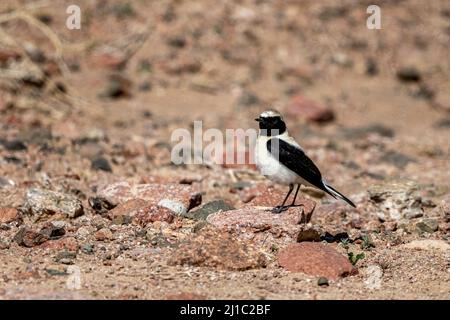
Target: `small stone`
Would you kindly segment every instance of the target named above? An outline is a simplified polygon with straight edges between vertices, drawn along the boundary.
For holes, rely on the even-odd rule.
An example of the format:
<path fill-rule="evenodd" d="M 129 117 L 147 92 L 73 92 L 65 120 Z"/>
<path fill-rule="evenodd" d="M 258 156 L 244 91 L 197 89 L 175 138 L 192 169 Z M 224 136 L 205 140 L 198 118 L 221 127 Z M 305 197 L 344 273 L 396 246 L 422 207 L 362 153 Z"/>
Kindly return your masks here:
<path fill-rule="evenodd" d="M 99 230 L 94 234 L 95 239 L 99 241 L 108 241 L 112 239 L 113 237 L 113 235 L 110 229 L 106 228 L 103 228 Z"/>
<path fill-rule="evenodd" d="M 195 191 L 191 185 L 169 184 L 131 184 L 127 182 L 119 182 L 110 185 L 98 192 L 98 196 L 114 206 L 132 199 L 141 199 L 147 201 L 152 205 L 166 206 L 170 210 L 175 210 L 177 214 L 182 214 L 197 206 L 201 203 L 201 193 Z"/>
<path fill-rule="evenodd" d="M 27 247 L 33 247 L 41 244 L 49 240 L 48 236 L 45 235 L 35 231 L 25 226 L 20 229 L 16 234 L 13 239 L 15 242 L 22 246 Z"/>
<path fill-rule="evenodd" d="M 308 229 L 306 230 L 301 230 L 298 235 L 297 238 L 297 242 L 319 242 L 321 241 L 321 237 L 319 232 L 317 230 L 313 229 Z"/>
<path fill-rule="evenodd" d="M 260 100 L 257 95 L 256 95 L 253 93 L 248 91 L 244 91 L 239 98 L 238 103 L 238 105 L 243 106 L 251 106 L 260 104 Z"/>
<path fill-rule="evenodd" d="M 11 151 L 22 151 L 27 150 L 27 147 L 25 143 L 21 140 L 16 139 L 12 140 L 1 140 L 0 138 L 0 145 L 2 145 L 6 150 Z"/>
<path fill-rule="evenodd" d="M 74 218 L 84 214 L 83 204 L 75 196 L 45 189 L 36 188 L 32 188 L 27 190 L 23 207 L 24 212 L 34 216 L 37 221 L 51 215 L 60 214 L 70 218 Z"/>
<path fill-rule="evenodd" d="M 36 63 L 43 63 L 47 61 L 47 59 L 44 52 L 39 48 L 30 43 L 26 43 L 25 46 L 25 50 L 27 54 L 32 61 Z"/>
<path fill-rule="evenodd" d="M 321 277 L 317 280 L 319 281 L 317 282 L 319 286 L 329 286 L 329 282 L 327 278 L 325 277 Z"/>
<path fill-rule="evenodd" d="M 417 223 L 416 222 L 415 228 L 418 233 L 432 233 L 438 230 L 438 228 L 439 224 L 437 219 L 430 218 L 426 218 L 421 221 Z"/>
<path fill-rule="evenodd" d="M 297 95 L 292 99 L 290 103 L 287 107 L 287 114 L 294 117 L 299 117 L 311 122 L 323 123 L 327 122 L 332 121 L 335 117 L 334 113 L 332 109 L 326 106 L 316 103 L 301 95 Z"/>
<path fill-rule="evenodd" d="M 400 68 L 397 72 L 397 77 L 400 81 L 407 82 L 419 82 L 421 79 L 421 75 L 417 68 L 412 66 L 408 66 L 410 67 L 404 67 Z"/>
<path fill-rule="evenodd" d="M 51 276 L 67 276 L 68 274 L 67 272 L 55 269 L 45 269 L 46 272 Z"/>
<path fill-rule="evenodd" d="M 379 70 L 378 71 L 378 66 L 376 62 L 373 58 L 368 58 L 366 61 L 366 74 L 370 76 L 374 76 L 378 74 Z"/>
<path fill-rule="evenodd" d="M 315 242 L 303 242 L 289 245 L 280 251 L 278 255 L 278 261 L 281 266 L 291 272 L 300 272 L 314 276 L 322 276 L 331 279 L 337 279 L 354 273 L 355 271 L 352 265 L 347 258 L 328 245 Z"/>
<path fill-rule="evenodd" d="M 40 233 L 45 235 L 51 240 L 59 239 L 60 238 L 65 235 L 64 223 L 60 223 L 63 221 L 55 221 L 51 222 L 47 222 L 40 231 Z"/>
<path fill-rule="evenodd" d="M 63 252 L 59 252 L 55 258 L 55 262 L 58 262 L 64 264 L 71 264 L 75 263 L 72 261 L 76 258 L 76 254 L 75 252 L 67 251 L 61 251 Z"/>
<path fill-rule="evenodd" d="M 120 75 L 112 75 L 109 80 L 107 85 L 105 89 L 100 93 L 100 97 L 110 98 L 115 99 L 127 97 L 131 96 L 130 88 L 131 86 L 131 82 L 127 79 L 124 77 Z"/>
<path fill-rule="evenodd" d="M 81 251 L 86 254 L 93 254 L 94 252 L 94 246 L 91 244 L 86 244 L 81 247 Z"/>
<path fill-rule="evenodd" d="M 385 153 L 384 153 L 380 159 L 380 161 L 381 161 L 393 164 L 395 166 L 400 169 L 403 169 L 406 165 L 415 161 L 414 159 L 408 156 L 403 154 L 396 151 L 389 151 Z"/>
<path fill-rule="evenodd" d="M 215 200 L 217 201 L 212 201 L 208 203 L 207 203 L 200 208 L 194 211 L 189 212 L 183 215 L 184 217 L 196 220 L 206 220 L 206 219 L 210 214 L 218 212 L 225 211 L 234 210 L 235 208 L 229 204 L 222 200 Z"/>
<path fill-rule="evenodd" d="M 6 208 L 0 208 L 0 224 L 13 222 L 14 221 L 18 220 L 20 217 L 20 215 L 17 209 L 5 207 Z"/>
<path fill-rule="evenodd" d="M 50 240 L 42 244 L 40 247 L 47 249 L 54 250 L 66 250 L 75 252 L 79 249 L 77 240 L 74 237 L 68 236 L 54 240 Z"/>
<path fill-rule="evenodd" d="M 98 214 L 102 214 L 107 212 L 115 207 L 115 205 L 113 205 L 107 201 L 107 200 L 100 197 L 90 197 L 88 201 L 93 210 Z"/>
<path fill-rule="evenodd" d="M 381 220 L 386 221 L 390 219 L 397 221 L 403 218 L 408 217 L 418 216 L 423 214 L 423 206 L 425 205 L 419 190 L 419 186 L 412 182 L 394 182 L 371 186 L 368 191 L 369 196 L 373 209 Z"/>
<path fill-rule="evenodd" d="M 259 234 L 265 231 L 279 235 L 283 235 L 284 234 L 295 239 L 297 238 L 302 217 L 303 208 L 298 207 L 292 208 L 280 214 L 274 214 L 269 210 L 263 210 L 250 207 L 246 207 L 240 209 L 218 212 L 211 214 L 207 217 L 207 222 L 220 229 L 251 232 Z"/>
<path fill-rule="evenodd" d="M 108 172 L 112 172 L 112 168 L 108 160 L 102 156 L 94 158 L 91 162 L 91 168 L 95 170 L 100 170 Z"/>
<path fill-rule="evenodd" d="M 96 68 L 106 69 L 113 70 L 119 70 L 123 68 L 126 64 L 126 60 L 122 54 L 118 53 L 94 53 L 93 55 L 89 57 L 88 61 L 90 66 Z"/>
<path fill-rule="evenodd" d="M 150 91 L 152 88 L 152 84 L 148 81 L 144 81 L 140 83 L 138 89 L 141 91 Z"/>
<path fill-rule="evenodd" d="M 335 64 L 345 68 L 350 68 L 353 66 L 353 62 L 349 56 L 343 53 L 337 53 L 332 56 L 331 61 Z"/>
<path fill-rule="evenodd" d="M 187 43 L 186 39 L 182 36 L 174 36 L 167 39 L 167 44 L 172 47 L 177 48 L 183 48 L 186 44 Z"/>
<path fill-rule="evenodd" d="M 168 208 L 157 205 L 149 205 L 137 211 L 135 219 L 139 225 L 144 226 L 151 223 L 158 221 L 163 221 L 168 223 L 172 223 L 174 219 L 174 215 L 172 210 L 168 209 Z"/>
<path fill-rule="evenodd" d="M 170 223 L 174 220 L 174 213 L 177 213 L 181 210 L 184 210 L 184 207 L 181 209 L 177 206 L 183 205 L 175 201 L 176 207 L 172 206 L 169 210 L 170 205 L 163 202 L 164 206 L 160 205 L 153 205 L 148 201 L 140 199 L 132 199 L 120 204 L 108 213 L 108 217 L 116 224 L 125 224 L 134 221 L 143 226 L 156 221 L 164 221 Z"/>
<path fill-rule="evenodd" d="M 250 244 L 242 241 L 236 238 L 227 232 L 219 231 L 208 228 L 204 228 L 192 238 L 182 243 L 169 259 L 169 264 L 174 265 L 184 265 L 214 268 L 225 270 L 246 270 L 264 267 L 267 263 L 265 257 L 259 251 Z"/>

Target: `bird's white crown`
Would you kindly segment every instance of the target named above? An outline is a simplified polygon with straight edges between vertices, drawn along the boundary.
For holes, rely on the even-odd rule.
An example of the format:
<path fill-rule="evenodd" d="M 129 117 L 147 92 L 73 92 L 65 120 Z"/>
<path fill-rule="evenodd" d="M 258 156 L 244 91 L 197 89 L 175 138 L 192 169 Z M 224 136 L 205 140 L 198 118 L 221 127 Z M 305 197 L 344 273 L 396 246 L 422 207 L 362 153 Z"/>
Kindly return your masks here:
<path fill-rule="evenodd" d="M 272 109 L 265 111 L 262 113 L 260 115 L 261 119 L 262 118 L 279 117 L 282 118 L 281 114 L 277 111 L 273 109 Z"/>

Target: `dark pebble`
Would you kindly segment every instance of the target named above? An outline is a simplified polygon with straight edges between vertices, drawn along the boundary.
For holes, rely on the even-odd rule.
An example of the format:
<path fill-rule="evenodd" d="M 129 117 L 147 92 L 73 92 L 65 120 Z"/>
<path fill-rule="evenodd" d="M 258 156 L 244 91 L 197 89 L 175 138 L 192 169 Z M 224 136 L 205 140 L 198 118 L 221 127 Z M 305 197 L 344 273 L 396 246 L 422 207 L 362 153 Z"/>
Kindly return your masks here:
<path fill-rule="evenodd" d="M 188 218 L 196 220 L 206 220 L 206 219 L 210 214 L 221 211 L 227 211 L 235 209 L 234 207 L 222 200 L 218 200 L 207 203 L 200 208 L 194 211 L 184 214 L 185 217 Z"/>
<path fill-rule="evenodd" d="M 329 286 L 329 282 L 327 278 L 323 277 L 321 277 L 317 280 L 319 281 L 317 282 L 319 286 Z"/>
<path fill-rule="evenodd" d="M 112 172 L 112 168 L 109 162 L 106 158 L 100 156 L 96 158 L 91 161 L 91 168 L 95 170 L 100 170 L 108 172 Z"/>
<path fill-rule="evenodd" d="M 20 151 L 27 150 L 27 147 L 23 141 L 18 139 L 15 139 L 11 140 L 7 140 L 9 141 L 4 140 L 0 140 L 0 144 L 3 145 L 4 148 L 9 151 Z"/>

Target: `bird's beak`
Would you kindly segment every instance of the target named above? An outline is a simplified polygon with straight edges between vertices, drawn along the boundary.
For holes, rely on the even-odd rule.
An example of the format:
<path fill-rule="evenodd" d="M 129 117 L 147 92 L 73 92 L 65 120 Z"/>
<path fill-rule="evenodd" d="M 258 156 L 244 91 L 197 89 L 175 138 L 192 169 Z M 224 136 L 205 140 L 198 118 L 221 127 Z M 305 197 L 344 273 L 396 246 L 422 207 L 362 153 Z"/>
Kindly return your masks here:
<path fill-rule="evenodd" d="M 256 118 L 255 121 L 260 122 L 262 120 L 260 118 Z"/>

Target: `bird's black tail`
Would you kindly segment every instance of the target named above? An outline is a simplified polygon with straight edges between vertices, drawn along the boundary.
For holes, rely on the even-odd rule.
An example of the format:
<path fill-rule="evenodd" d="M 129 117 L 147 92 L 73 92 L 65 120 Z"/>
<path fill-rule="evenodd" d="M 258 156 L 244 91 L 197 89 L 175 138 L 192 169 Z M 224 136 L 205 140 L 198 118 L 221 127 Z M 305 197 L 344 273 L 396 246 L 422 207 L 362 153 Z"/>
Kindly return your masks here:
<path fill-rule="evenodd" d="M 356 205 L 350 200 L 335 189 L 331 186 L 324 182 L 323 185 L 324 183 L 325 190 L 326 192 L 335 198 L 339 198 L 343 200 L 353 207 L 357 208 L 356 207 Z"/>

